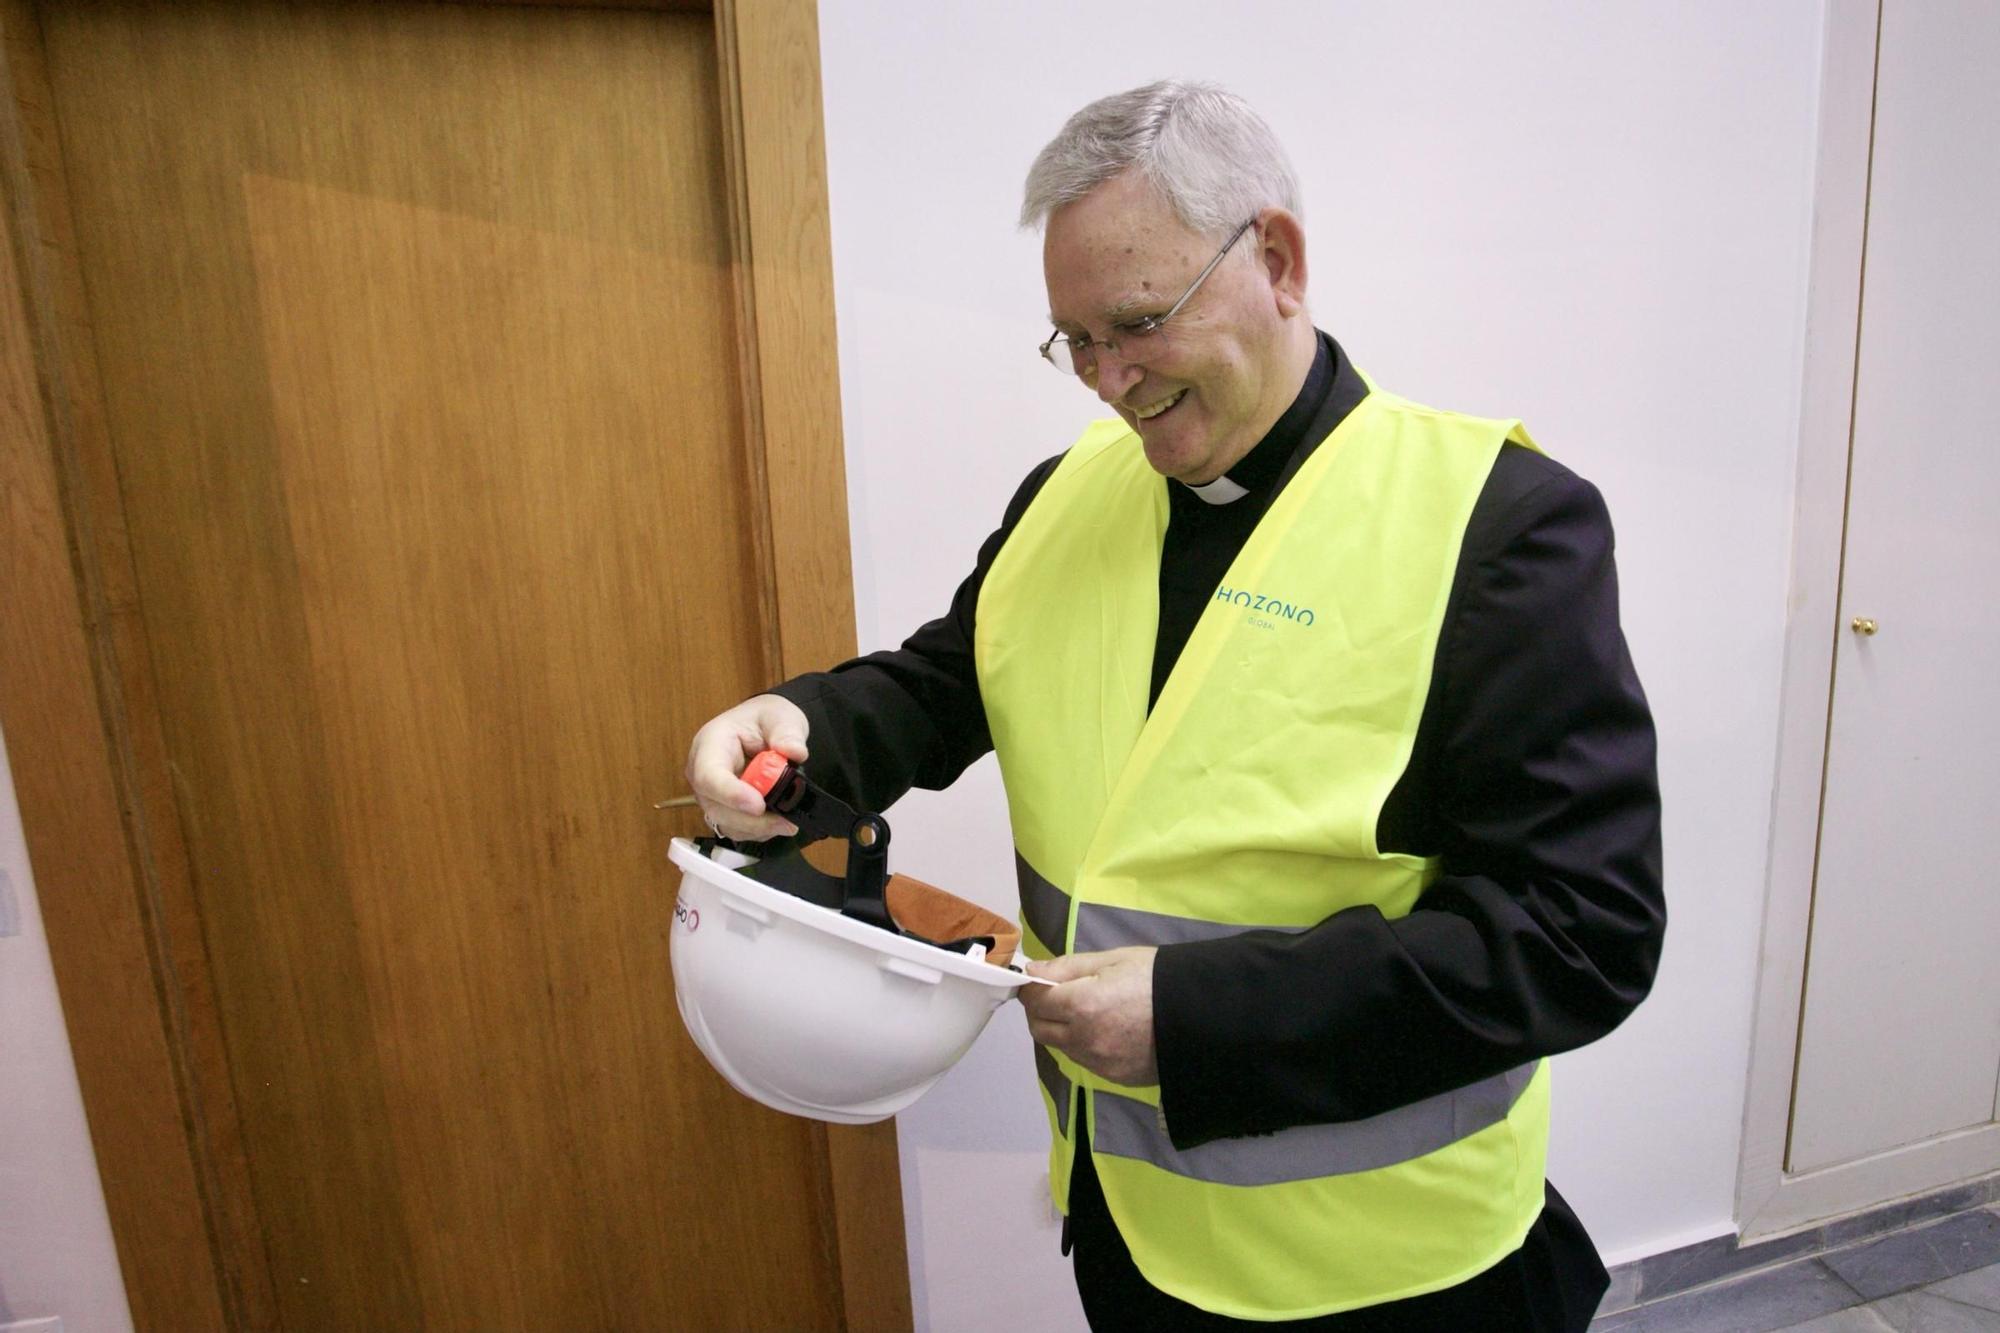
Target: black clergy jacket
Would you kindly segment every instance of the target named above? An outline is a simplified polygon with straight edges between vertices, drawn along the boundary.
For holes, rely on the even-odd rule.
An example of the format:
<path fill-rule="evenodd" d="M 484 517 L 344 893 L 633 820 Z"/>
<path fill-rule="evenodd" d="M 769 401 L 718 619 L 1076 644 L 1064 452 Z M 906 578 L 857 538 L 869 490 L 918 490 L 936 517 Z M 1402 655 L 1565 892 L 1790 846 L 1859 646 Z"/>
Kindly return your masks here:
<path fill-rule="evenodd" d="M 1300 1125 L 1365 1118 L 1593 1041 L 1615 1027 L 1651 989 L 1664 933 L 1659 801 L 1653 723 L 1620 627 L 1611 522 L 1597 489 L 1551 458 L 1509 443 L 1499 453 L 1467 525 L 1411 760 L 1378 816 L 1379 849 L 1441 859 L 1442 873 L 1404 918 L 1389 921 L 1373 906 L 1352 907 L 1301 933 L 1257 932 L 1161 948 L 1154 969 L 1155 1035 L 1165 1126 L 1176 1147 Z M 973 664 L 974 620 L 984 574 L 1061 456 L 1043 461 L 1023 482 L 943 616 L 922 626 L 902 645 L 773 687 L 807 712 L 813 777 L 861 808 L 883 810 L 912 786 L 941 789 L 992 747 Z M 1370 390 L 1337 344 L 1322 332 L 1316 361 L 1295 403 L 1227 476 L 1233 501 L 1170 481 L 1151 698 L 1156 698 L 1197 619 L 1251 530 L 1308 456 Z M 1101 1204 L 1086 1158 L 1071 1216 L 1081 1226 Z"/>

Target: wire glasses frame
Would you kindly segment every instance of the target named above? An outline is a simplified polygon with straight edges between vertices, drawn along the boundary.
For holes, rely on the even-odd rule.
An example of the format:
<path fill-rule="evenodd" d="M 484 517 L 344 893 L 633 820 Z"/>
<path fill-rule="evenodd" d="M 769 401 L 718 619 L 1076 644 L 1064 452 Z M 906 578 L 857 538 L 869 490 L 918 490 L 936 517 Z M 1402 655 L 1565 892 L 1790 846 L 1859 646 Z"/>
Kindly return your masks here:
<path fill-rule="evenodd" d="M 1142 360 L 1157 350 L 1152 341 L 1161 334 L 1166 323 L 1178 313 L 1241 237 L 1256 221 L 1254 216 L 1240 225 L 1169 309 L 1164 314 L 1143 316 L 1115 326 L 1115 336 L 1097 340 L 1085 335 L 1073 338 L 1057 331 L 1039 347 L 1039 354 L 1061 373 L 1082 377 L 1095 370 L 1098 349 L 1102 348 L 1128 362 Z"/>

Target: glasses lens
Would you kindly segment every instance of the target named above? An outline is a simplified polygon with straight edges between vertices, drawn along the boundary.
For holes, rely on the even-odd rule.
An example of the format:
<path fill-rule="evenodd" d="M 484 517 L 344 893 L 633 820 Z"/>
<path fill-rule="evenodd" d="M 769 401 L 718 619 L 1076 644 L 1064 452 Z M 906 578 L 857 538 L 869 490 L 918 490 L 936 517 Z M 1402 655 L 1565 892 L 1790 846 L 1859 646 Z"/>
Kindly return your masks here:
<path fill-rule="evenodd" d="M 1087 363 L 1086 357 L 1077 353 L 1070 338 L 1057 336 L 1044 348 L 1044 356 L 1054 368 L 1066 375 L 1081 375 Z"/>

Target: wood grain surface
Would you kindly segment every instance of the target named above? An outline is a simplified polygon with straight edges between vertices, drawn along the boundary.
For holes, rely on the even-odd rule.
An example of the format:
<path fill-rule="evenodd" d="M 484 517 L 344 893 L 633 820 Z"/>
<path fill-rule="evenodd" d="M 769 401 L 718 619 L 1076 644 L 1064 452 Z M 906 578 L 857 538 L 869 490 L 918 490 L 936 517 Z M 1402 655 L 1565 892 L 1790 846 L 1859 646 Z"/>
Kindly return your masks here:
<path fill-rule="evenodd" d="M 184 1130 L 184 1107 L 175 1036 L 155 993 L 156 923 L 128 838 L 116 739 L 105 709 L 116 688 L 94 670 L 107 617 L 103 587 L 78 580 L 72 552 L 91 539 L 69 502 L 85 487 L 71 443 L 71 384 L 57 355 L 47 237 L 33 208 L 35 167 L 49 130 L 32 86 L 22 87 L 13 52 L 40 49 L 33 14 L 11 2 L 0 11 L 9 58 L 0 101 L 6 108 L 0 150 L 0 418 L 0 607 L 4 607 L 5 652 L 0 652 L 0 714 L 44 926 L 53 942 L 58 985 L 65 995 L 90 994 L 94 1003 L 67 1005 L 66 1017 L 80 1085 L 92 1110 L 90 1129 L 135 1320 L 145 1327 L 222 1328 L 224 1313 L 216 1258 L 206 1233 L 200 1166 Z"/>
<path fill-rule="evenodd" d="M 117 675 L 147 680 L 160 753 L 133 759 L 138 807 L 170 805 L 183 841 L 181 926 L 199 925 L 212 1024 L 233 1090 L 242 1147 L 203 1168 L 224 1194 L 233 1160 L 248 1181 L 237 1222 L 257 1227 L 270 1263 L 267 1305 L 239 1292 L 236 1319 L 259 1327 L 833 1327 L 861 1309 L 842 1288 L 824 1136 L 730 1093 L 691 1049 L 674 1014 L 665 938 L 673 885 L 659 845 L 678 825 L 650 809 L 695 724 L 770 674 L 740 385 L 714 33 L 702 17 L 496 7 L 53 7 L 43 19 L 87 321 L 120 534 L 95 550 L 129 549 L 124 606 L 144 653 L 116 646 Z"/>

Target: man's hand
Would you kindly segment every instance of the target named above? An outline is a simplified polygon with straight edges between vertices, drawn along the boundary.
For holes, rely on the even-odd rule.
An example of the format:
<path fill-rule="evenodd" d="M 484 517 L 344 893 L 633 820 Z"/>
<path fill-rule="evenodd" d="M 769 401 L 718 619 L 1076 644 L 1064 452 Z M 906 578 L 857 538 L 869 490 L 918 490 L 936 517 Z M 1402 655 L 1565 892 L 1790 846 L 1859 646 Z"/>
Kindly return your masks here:
<path fill-rule="evenodd" d="M 1026 964 L 1029 974 L 1060 983 L 1053 988 L 1026 985 L 1018 992 L 1028 1016 L 1030 1033 L 1036 1041 L 1059 1049 L 1082 1066 L 1111 1081 L 1129 1086 L 1146 1086 L 1158 1083 L 1153 1021 L 1152 977 L 1156 947 L 1131 947 L 1103 952 L 1077 954 Z"/>
<path fill-rule="evenodd" d="M 691 743 L 685 774 L 705 819 L 713 830 L 733 840 L 752 842 L 795 833 L 797 828 L 781 816 L 766 814 L 762 794 L 738 778 L 750 759 L 765 749 L 775 749 L 797 764 L 808 759 L 806 742 L 809 726 L 804 712 L 781 696 L 766 694 L 754 697 L 716 716 L 698 730 Z"/>

